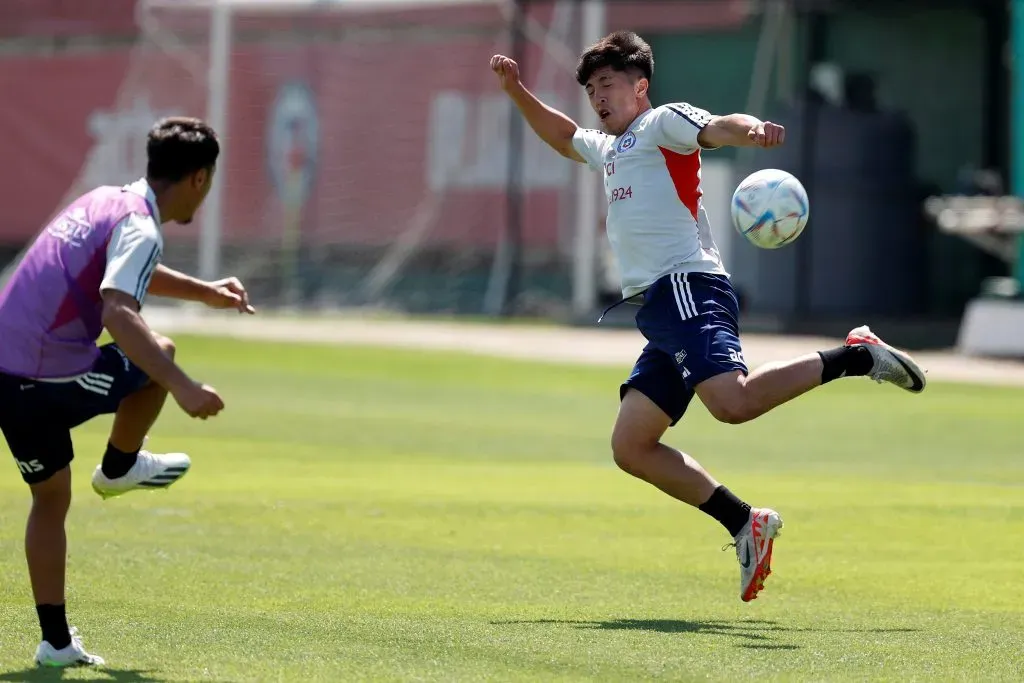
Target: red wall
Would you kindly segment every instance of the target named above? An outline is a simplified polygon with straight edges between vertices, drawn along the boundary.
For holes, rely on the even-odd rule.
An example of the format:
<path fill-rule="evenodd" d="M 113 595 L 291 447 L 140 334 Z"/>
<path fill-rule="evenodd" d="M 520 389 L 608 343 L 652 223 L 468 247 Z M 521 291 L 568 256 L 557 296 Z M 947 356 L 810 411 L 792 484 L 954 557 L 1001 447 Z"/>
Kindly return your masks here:
<path fill-rule="evenodd" d="M 432 212 L 431 240 L 488 243 L 498 238 L 505 221 L 506 194 L 500 186 L 466 187 L 446 191 L 432 207 L 426 171 L 431 104 L 439 91 L 457 92 L 472 100 L 495 95 L 496 89 L 486 61 L 493 52 L 507 50 L 500 12 L 494 6 L 415 11 L 386 18 L 392 26 L 474 27 L 476 32 L 454 31 L 443 40 L 395 40 L 381 50 L 358 40 L 315 44 L 239 44 L 231 59 L 229 138 L 225 145 L 227 239 L 276 238 L 284 215 L 268 176 L 264 140 L 270 108 L 281 85 L 298 76 L 309 85 L 317 102 L 320 130 L 316 182 L 303 214 L 303 229 L 312 239 L 387 243 L 406 230 L 418 212 Z M 123 182 L 143 173 L 138 157 L 123 149 L 144 138 L 147 111 L 170 110 L 201 116 L 206 112 L 205 84 L 188 72 L 187 63 L 158 53 L 133 54 L 130 39 L 136 34 L 133 0 L 8 0 L 0 3 L 0 38 L 33 36 L 39 39 L 33 50 L 0 53 L 0 119 L 7 134 L 0 138 L 0 185 L 9 199 L 0 226 L 0 243 L 28 240 L 68 196 L 101 176 L 105 182 Z M 609 2 L 608 26 L 663 31 L 734 24 L 742 19 L 742 2 L 723 0 L 716 2 Z M 309 16 L 277 15 L 241 16 L 235 22 L 240 34 L 255 31 L 299 32 L 381 24 L 381 18 L 330 13 Z M 526 237 L 532 246 L 545 247 L 557 242 L 560 206 L 570 196 L 566 190 L 550 187 L 528 191 L 525 206 Z M 101 163 L 83 175 L 83 162 L 94 147 L 97 121 L 125 121 L 136 108 L 144 112 L 141 130 L 123 124 L 120 137 L 107 135 L 108 149 L 119 163 Z M 549 85 L 564 102 L 576 105 L 577 86 L 564 70 Z M 527 54 L 527 79 L 537 79 L 542 56 L 533 48 Z M 546 24 L 551 7 L 531 8 L 531 15 Z M 205 44 L 190 48 L 199 65 L 205 64 Z M 538 164 L 568 164 L 552 154 L 538 157 Z M 203 25 L 179 14 L 175 21 Z M 54 37 L 57 49 L 41 50 Z M 479 35 L 486 25 L 494 28 L 490 35 Z"/>

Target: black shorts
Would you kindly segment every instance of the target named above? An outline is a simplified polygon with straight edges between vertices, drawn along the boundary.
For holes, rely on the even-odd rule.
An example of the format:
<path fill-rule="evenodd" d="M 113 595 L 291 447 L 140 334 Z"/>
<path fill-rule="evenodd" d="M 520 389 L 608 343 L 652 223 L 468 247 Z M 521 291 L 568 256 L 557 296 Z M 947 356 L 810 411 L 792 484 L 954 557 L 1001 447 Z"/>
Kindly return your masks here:
<path fill-rule="evenodd" d="M 24 378 L 0 373 L 0 426 L 25 482 L 29 484 L 40 483 L 66 467 L 74 458 L 70 430 L 96 416 L 115 413 L 124 398 L 144 388 L 150 381 L 143 371 L 128 360 L 127 356 L 114 343 L 100 347 L 100 355 L 90 372 L 75 380 L 63 382 L 49 382 Z"/>

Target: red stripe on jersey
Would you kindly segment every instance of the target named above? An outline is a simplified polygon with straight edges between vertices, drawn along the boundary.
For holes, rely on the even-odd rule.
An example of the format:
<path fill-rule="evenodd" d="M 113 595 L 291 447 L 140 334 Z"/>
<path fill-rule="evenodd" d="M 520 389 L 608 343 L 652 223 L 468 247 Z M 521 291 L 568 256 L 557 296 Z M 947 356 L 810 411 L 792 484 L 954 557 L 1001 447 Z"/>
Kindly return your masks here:
<path fill-rule="evenodd" d="M 667 169 L 672 180 L 680 200 L 688 209 L 695 220 L 698 220 L 699 201 L 702 195 L 700 187 L 700 149 L 690 154 L 683 154 L 658 146 L 664 157 Z"/>

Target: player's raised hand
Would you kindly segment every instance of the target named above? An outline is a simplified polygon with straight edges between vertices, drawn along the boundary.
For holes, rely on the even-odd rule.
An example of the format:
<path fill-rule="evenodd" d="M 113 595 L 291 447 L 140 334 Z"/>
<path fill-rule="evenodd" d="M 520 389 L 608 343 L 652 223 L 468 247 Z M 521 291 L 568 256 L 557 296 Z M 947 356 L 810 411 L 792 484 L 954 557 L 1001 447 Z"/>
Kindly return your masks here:
<path fill-rule="evenodd" d="M 490 65 L 491 69 L 498 76 L 500 87 L 507 91 L 520 84 L 520 74 L 518 64 L 513 60 L 503 55 L 495 55 L 491 58 Z"/>
<path fill-rule="evenodd" d="M 249 301 L 248 294 L 243 284 L 235 277 L 209 282 L 210 293 L 205 303 L 212 308 L 222 309 L 235 308 L 241 313 L 255 314 L 255 310 Z"/>
<path fill-rule="evenodd" d="M 781 125 L 766 121 L 749 130 L 748 136 L 756 146 L 764 148 L 771 148 L 781 146 L 785 140 L 785 128 Z"/>
<path fill-rule="evenodd" d="M 194 418 L 205 419 L 217 415 L 224 407 L 223 401 L 215 389 L 205 384 L 192 382 L 172 392 L 176 401 L 185 413 Z"/>

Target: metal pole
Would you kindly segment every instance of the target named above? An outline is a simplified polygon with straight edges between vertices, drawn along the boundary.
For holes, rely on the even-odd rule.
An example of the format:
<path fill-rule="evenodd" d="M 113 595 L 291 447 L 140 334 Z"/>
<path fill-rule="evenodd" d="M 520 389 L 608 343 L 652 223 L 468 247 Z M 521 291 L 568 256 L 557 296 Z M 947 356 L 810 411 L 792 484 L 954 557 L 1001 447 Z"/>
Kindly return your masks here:
<path fill-rule="evenodd" d="M 207 197 L 199 240 L 199 273 L 201 278 L 208 280 L 216 279 L 220 274 L 222 228 L 224 215 L 223 200 L 223 189 L 225 185 L 227 164 L 225 160 L 228 129 L 227 118 L 231 44 L 231 10 L 229 2 L 217 2 L 212 6 L 209 46 L 210 57 L 208 77 L 207 121 L 218 134 L 221 147 L 221 153 L 214 182 Z"/>
<path fill-rule="evenodd" d="M 594 312 L 597 301 L 597 249 L 600 214 L 598 208 L 598 184 L 593 172 L 586 164 L 576 164 L 575 173 L 576 203 L 576 218 L 573 267 L 573 312 L 579 318 Z M 583 0 L 581 7 L 581 41 L 584 45 L 597 40 L 604 35 L 606 26 L 605 0 Z M 586 92 L 580 88 L 578 124 L 584 127 L 597 127 L 597 119 L 591 108 Z"/>
<path fill-rule="evenodd" d="M 513 104 L 510 110 L 508 170 L 507 229 L 509 268 L 508 284 L 501 308 L 502 315 L 509 315 L 514 312 L 515 303 L 521 285 L 523 240 L 522 233 L 524 192 L 523 187 L 524 156 L 525 135 L 524 120 Z M 516 0 L 512 28 L 512 58 L 519 64 L 521 77 L 525 77 L 527 67 L 526 56 L 525 17 L 527 0 Z"/>
<path fill-rule="evenodd" d="M 496 249 L 483 304 L 484 313 L 493 316 L 507 315 L 510 311 L 510 302 L 514 300 L 520 259 L 521 237 L 522 171 L 524 135 L 522 118 L 513 102 L 508 103 L 509 126 L 508 135 L 506 178 L 506 223 Z M 521 77 L 526 79 L 526 66 L 523 59 L 525 51 L 525 0 L 514 0 L 510 25 L 511 40 L 510 57 L 519 64 Z"/>

